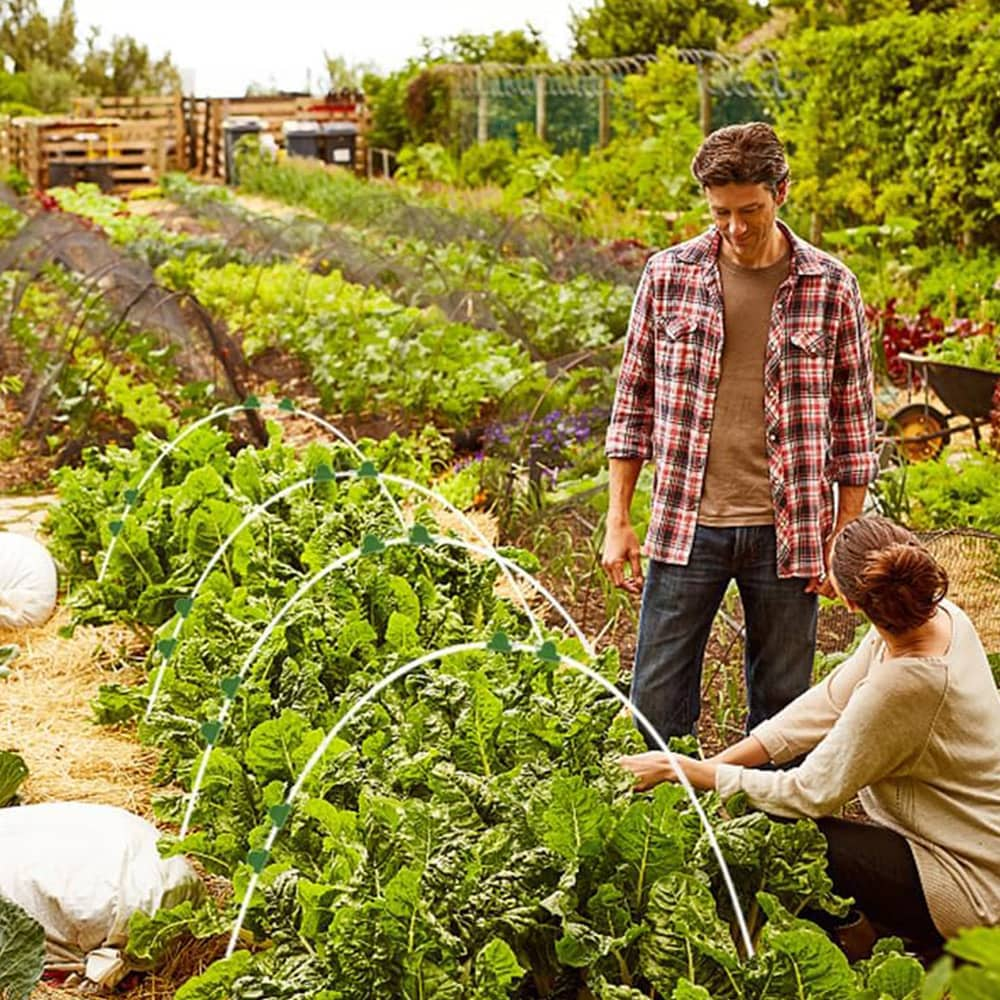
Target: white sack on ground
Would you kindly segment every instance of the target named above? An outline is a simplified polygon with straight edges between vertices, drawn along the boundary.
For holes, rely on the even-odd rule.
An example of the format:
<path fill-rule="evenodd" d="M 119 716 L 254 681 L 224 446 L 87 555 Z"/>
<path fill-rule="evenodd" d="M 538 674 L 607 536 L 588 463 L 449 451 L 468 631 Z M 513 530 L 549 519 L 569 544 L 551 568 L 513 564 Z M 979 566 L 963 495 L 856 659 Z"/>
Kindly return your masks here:
<path fill-rule="evenodd" d="M 101 984 L 110 986 L 128 970 L 114 959 L 126 941 L 128 920 L 137 909 L 151 915 L 162 907 L 171 907 L 189 899 L 199 902 L 205 889 L 189 863 L 181 857 L 161 859 L 156 847 L 160 832 L 148 821 L 114 806 L 73 802 L 56 802 L 0 809 L 0 894 L 18 904 L 45 927 L 47 968 L 86 973 L 107 969 L 108 979 Z"/>
<path fill-rule="evenodd" d="M 57 598 L 57 575 L 55 563 L 46 548 L 38 542 L 28 537 L 3 531 L 0 535 L 0 627 L 22 627 L 43 624 L 53 612 Z"/>

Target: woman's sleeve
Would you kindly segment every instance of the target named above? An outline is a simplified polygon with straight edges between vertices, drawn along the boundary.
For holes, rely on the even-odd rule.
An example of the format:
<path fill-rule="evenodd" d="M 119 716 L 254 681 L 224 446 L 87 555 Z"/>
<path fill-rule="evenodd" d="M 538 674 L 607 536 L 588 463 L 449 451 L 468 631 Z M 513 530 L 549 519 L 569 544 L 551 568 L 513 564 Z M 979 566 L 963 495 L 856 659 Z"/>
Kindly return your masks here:
<path fill-rule="evenodd" d="M 853 797 L 857 791 L 891 774 L 901 773 L 923 750 L 946 687 L 946 670 L 923 662 L 897 660 L 875 680 L 869 677 L 864 684 L 860 684 L 826 736 L 821 740 L 800 767 L 784 771 L 766 771 L 719 764 L 716 774 L 716 788 L 725 798 L 742 789 L 754 806 L 777 815 L 812 818 L 831 814 Z"/>
<path fill-rule="evenodd" d="M 809 689 L 774 716 L 755 727 L 751 734 L 761 742 L 773 763 L 782 764 L 812 750 L 825 736 L 838 720 L 858 683 L 867 675 L 877 644 L 878 634 L 871 628 L 853 654 L 821 681 Z"/>

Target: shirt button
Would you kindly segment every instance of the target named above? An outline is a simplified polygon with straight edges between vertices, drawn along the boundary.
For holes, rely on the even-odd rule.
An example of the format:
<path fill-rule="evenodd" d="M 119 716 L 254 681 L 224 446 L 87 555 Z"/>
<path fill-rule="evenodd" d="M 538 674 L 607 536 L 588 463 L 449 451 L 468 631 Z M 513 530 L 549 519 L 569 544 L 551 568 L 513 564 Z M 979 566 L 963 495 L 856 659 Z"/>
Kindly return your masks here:
<path fill-rule="evenodd" d="M 773 431 L 768 434 L 768 440 L 773 444 L 777 445 L 779 442 L 779 434 L 775 431 Z"/>

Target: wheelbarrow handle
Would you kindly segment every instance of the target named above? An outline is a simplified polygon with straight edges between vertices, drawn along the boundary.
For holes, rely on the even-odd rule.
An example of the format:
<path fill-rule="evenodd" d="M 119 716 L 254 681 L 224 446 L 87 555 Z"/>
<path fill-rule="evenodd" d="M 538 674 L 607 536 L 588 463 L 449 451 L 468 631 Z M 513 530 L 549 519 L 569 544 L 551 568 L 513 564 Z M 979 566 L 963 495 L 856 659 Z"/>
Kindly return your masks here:
<path fill-rule="evenodd" d="M 932 360 L 924 356 L 905 352 L 900 352 L 897 356 L 898 359 L 909 364 L 920 365 L 926 365 L 932 363 Z"/>

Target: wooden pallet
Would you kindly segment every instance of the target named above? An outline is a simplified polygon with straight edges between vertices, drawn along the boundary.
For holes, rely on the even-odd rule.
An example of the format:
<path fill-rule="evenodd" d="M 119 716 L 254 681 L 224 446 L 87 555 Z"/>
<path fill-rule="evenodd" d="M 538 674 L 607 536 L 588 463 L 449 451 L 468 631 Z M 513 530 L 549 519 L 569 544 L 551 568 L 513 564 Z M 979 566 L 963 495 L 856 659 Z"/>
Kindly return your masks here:
<path fill-rule="evenodd" d="M 51 173 L 67 176 L 71 183 L 88 172 L 87 164 L 91 164 L 93 172 L 110 175 L 112 192 L 121 193 L 156 184 L 167 167 L 167 142 L 161 126 L 155 123 L 130 122 L 104 116 L 76 118 L 72 117 L 18 118 L 12 120 L 12 160 L 33 185 L 44 188 L 50 184 L 50 166 L 61 163 Z"/>
<path fill-rule="evenodd" d="M 130 122 L 138 122 L 157 128 L 163 135 L 166 145 L 166 164 L 169 169 L 187 169 L 185 138 L 184 98 L 178 93 L 167 95 L 156 95 L 94 98 L 90 97 L 74 98 L 72 102 L 74 117 L 108 117 Z"/>

